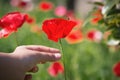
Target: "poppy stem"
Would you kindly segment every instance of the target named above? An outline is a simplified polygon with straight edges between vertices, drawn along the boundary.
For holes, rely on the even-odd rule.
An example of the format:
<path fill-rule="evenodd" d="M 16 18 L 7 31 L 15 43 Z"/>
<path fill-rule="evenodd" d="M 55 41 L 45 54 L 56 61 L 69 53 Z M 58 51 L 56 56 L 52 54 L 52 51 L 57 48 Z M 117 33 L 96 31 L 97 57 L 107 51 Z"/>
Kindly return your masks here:
<path fill-rule="evenodd" d="M 19 46 L 19 44 L 17 36 L 17 32 L 15 32 L 14 35 L 17 46 Z"/>
<path fill-rule="evenodd" d="M 62 43 L 62 40 L 60 38 L 59 42 L 61 51 L 63 56 L 62 59 L 64 67 L 64 72 L 65 80 L 67 80 L 67 76 L 66 63 L 64 51 L 62 45 L 63 47 Z"/>

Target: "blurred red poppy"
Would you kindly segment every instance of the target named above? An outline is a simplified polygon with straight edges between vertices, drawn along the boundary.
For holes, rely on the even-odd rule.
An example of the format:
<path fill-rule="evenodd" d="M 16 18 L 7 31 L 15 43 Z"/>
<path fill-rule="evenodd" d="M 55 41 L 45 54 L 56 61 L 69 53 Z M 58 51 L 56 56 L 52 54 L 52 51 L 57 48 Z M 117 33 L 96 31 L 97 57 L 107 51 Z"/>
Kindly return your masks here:
<path fill-rule="evenodd" d="M 81 31 L 79 30 L 74 30 L 76 31 L 72 31 L 66 38 L 66 40 L 69 44 L 73 44 L 78 43 L 82 41 L 83 41 L 83 35 Z"/>
<path fill-rule="evenodd" d="M 15 31 L 19 28 L 21 27 L 25 20 L 25 14 L 21 14 L 20 12 L 12 12 L 10 13 L 9 13 L 4 16 L 0 19 L 0 26 L 2 29 L 0 31 L 0 38 L 8 36 L 10 34 Z"/>
<path fill-rule="evenodd" d="M 103 16 L 101 12 L 101 9 L 99 9 L 93 14 L 94 16 L 94 17 L 91 21 L 92 24 L 97 24 L 101 19 L 102 21 Z"/>
<path fill-rule="evenodd" d="M 102 39 L 103 35 L 102 32 L 101 32 L 97 30 L 91 30 L 87 32 L 87 38 L 92 41 L 98 42 Z"/>
<path fill-rule="evenodd" d="M 45 1 L 41 1 L 43 2 L 40 2 L 39 6 L 40 10 L 44 11 L 48 11 L 52 9 L 53 8 L 53 4 L 51 2 Z"/>
<path fill-rule="evenodd" d="M 120 62 L 116 63 L 113 67 L 113 72 L 116 76 L 120 77 Z"/>
<path fill-rule="evenodd" d="M 57 41 L 61 38 L 64 38 L 70 33 L 72 29 L 76 24 L 76 22 L 72 21 L 59 18 L 54 18 L 56 19 L 45 20 L 43 23 L 42 29 L 47 35 L 49 37 L 47 38 L 56 42 L 59 42 Z"/>
<path fill-rule="evenodd" d="M 25 7 L 27 4 L 27 2 L 23 1 L 22 0 L 19 4 L 19 7 Z"/>
<path fill-rule="evenodd" d="M 64 72 L 64 68 L 62 64 L 59 62 L 55 62 L 51 65 L 50 66 L 48 69 L 48 72 L 51 76 L 56 77 L 59 73 L 63 73 Z"/>
<path fill-rule="evenodd" d="M 93 24 L 97 24 L 101 19 L 101 17 L 96 17 L 92 19 L 91 22 Z"/>
<path fill-rule="evenodd" d="M 26 18 L 26 22 L 29 24 L 31 24 L 35 22 L 35 19 L 29 15 L 27 14 L 25 18 Z"/>

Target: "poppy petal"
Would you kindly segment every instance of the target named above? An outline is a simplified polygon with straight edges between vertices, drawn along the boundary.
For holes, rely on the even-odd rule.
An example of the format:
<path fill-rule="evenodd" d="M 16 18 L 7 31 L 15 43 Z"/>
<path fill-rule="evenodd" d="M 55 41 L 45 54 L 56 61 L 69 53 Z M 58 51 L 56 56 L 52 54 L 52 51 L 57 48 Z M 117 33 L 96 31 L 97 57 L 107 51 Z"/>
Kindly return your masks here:
<path fill-rule="evenodd" d="M 13 13 L 9 13 L 2 17 L 0 21 L 0 25 L 2 28 L 9 27 L 12 29 L 15 29 L 21 27 L 21 26 L 25 20 L 25 15 L 22 14 L 18 12 L 11 12 Z"/>
<path fill-rule="evenodd" d="M 113 67 L 113 72 L 116 76 L 120 77 L 120 62 L 116 63 Z"/>
<path fill-rule="evenodd" d="M 44 11 L 48 11 L 52 9 L 53 8 L 53 4 L 51 2 L 45 1 L 41 1 L 43 2 L 40 2 L 39 6 L 40 10 Z"/>
<path fill-rule="evenodd" d="M 6 37 L 13 32 L 13 30 L 6 28 L 5 28 L 1 30 L 0 33 L 0 38 L 5 37 Z"/>
<path fill-rule="evenodd" d="M 15 31 L 19 28 L 21 27 L 25 20 L 25 16 L 27 15 L 22 14 L 19 12 L 13 12 L 9 13 L 4 16 L 0 19 L 0 26 L 2 29 L 0 31 L 0 38 L 8 36 L 10 34 Z"/>
<path fill-rule="evenodd" d="M 50 66 L 48 69 L 48 73 L 52 76 L 55 77 L 59 74 L 57 73 L 63 73 L 64 72 L 64 68 L 62 64 L 59 62 L 55 62 L 51 65 Z"/>
<path fill-rule="evenodd" d="M 66 38 L 66 40 L 69 44 L 73 44 L 78 43 L 82 41 L 83 41 L 83 35 L 81 31 L 79 30 L 74 30 L 76 31 L 72 31 Z"/>
<path fill-rule="evenodd" d="M 69 34 L 72 29 L 76 24 L 76 22 L 62 19 L 60 18 L 54 18 L 56 19 L 52 19 L 44 21 L 43 24 L 42 28 L 43 30 L 47 35 L 49 39 L 54 41 L 57 42 L 59 42 L 57 41 L 61 38 L 64 38 Z"/>

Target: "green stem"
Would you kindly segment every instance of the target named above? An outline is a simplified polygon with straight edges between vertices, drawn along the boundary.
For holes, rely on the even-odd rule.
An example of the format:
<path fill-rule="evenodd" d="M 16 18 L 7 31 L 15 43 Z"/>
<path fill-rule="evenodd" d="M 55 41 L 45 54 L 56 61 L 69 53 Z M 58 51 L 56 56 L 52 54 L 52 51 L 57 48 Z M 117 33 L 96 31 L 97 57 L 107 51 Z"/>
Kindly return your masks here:
<path fill-rule="evenodd" d="M 60 38 L 59 42 L 61 51 L 63 56 L 62 59 L 64 67 L 64 72 L 65 80 L 67 80 L 67 68 L 66 70 L 67 66 L 66 68 L 66 63 L 64 51 L 62 45 L 63 47 L 62 42 L 62 40 Z"/>
<path fill-rule="evenodd" d="M 17 36 L 17 32 L 15 32 L 14 35 L 17 46 L 19 46 L 19 44 Z"/>

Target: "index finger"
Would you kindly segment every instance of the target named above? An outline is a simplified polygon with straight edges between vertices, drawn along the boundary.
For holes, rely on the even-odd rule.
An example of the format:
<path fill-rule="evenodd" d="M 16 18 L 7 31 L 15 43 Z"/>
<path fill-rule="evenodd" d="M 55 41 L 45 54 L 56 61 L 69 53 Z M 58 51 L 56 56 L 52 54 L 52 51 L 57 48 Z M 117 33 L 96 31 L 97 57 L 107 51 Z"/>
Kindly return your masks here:
<path fill-rule="evenodd" d="M 60 53 L 60 50 L 58 49 L 45 46 L 37 45 L 29 45 L 25 47 L 28 48 L 26 49 L 32 50 L 44 52 L 56 53 Z"/>

